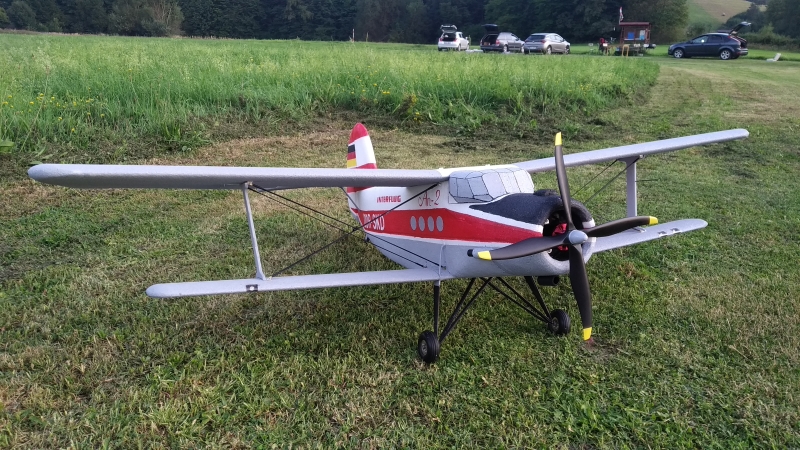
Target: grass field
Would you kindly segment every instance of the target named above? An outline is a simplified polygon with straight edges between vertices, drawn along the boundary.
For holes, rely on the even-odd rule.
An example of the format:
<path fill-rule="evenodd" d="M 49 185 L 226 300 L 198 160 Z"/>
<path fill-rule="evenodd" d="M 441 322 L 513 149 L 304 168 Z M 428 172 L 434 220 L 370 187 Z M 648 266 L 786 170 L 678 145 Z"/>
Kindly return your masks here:
<path fill-rule="evenodd" d="M 639 165 L 640 211 L 667 220 L 694 216 L 710 222 L 705 230 L 594 256 L 587 266 L 595 300 L 595 348 L 584 348 L 577 333 L 559 339 L 499 297 L 485 294 L 446 341 L 440 362 L 427 368 L 416 359 L 416 336 L 430 325 L 430 285 L 402 285 L 170 300 L 147 299 L 143 290 L 152 283 L 251 276 L 251 259 L 240 195 L 216 192 L 128 191 L 83 191 L 37 185 L 23 175 L 29 160 L 42 156 L 38 147 L 23 147 L 0 157 L 4 173 L 0 185 L 0 446 L 27 448 L 78 447 L 392 447 L 735 448 L 800 446 L 800 302 L 800 232 L 800 118 L 800 63 L 769 64 L 755 58 L 725 62 L 709 59 L 562 57 L 440 54 L 429 47 L 374 46 L 370 50 L 381 63 L 394 59 L 396 66 L 434 64 L 529 74 L 516 83 L 500 76 L 483 76 L 481 88 L 507 106 L 524 87 L 525 121 L 549 124 L 520 132 L 507 128 L 517 113 L 511 106 L 499 118 L 470 128 L 455 122 L 418 124 L 383 107 L 360 109 L 342 105 L 309 114 L 300 106 L 248 116 L 230 97 L 229 104 L 174 105 L 177 95 L 155 104 L 152 117 L 178 109 L 204 112 L 207 126 L 192 149 L 176 152 L 155 127 L 101 128 L 109 140 L 131 135 L 156 146 L 148 149 L 114 140 L 98 144 L 89 130 L 84 139 L 91 151 L 57 133 L 38 135 L 52 160 L 283 166 L 344 167 L 347 136 L 355 118 L 368 123 L 380 167 L 426 168 L 513 162 L 551 155 L 551 126 L 528 101 L 540 78 L 565 68 L 588 67 L 600 73 L 638 71 L 646 78 L 630 96 L 589 109 L 570 107 L 568 92 L 559 91 L 557 116 L 566 130 L 565 151 L 571 152 L 740 127 L 750 130 L 749 140 L 644 159 Z M 276 268 L 337 236 L 332 230 L 259 197 L 254 207 L 266 268 Z M 125 74 L 126 64 L 110 75 L 79 67 L 87 52 L 100 67 L 103 53 L 90 45 L 116 45 L 101 38 L 66 59 L 52 53 L 65 45 L 53 37 L 35 56 L 53 61 L 46 86 L 102 87 Z M 397 268 L 364 243 L 354 240 L 327 251 L 296 269 L 299 274 Z M 299 190 L 290 196 L 345 220 L 345 201 L 337 190 Z M 203 92 L 236 86 L 267 93 L 270 85 L 251 74 L 236 74 L 248 61 L 243 57 Z M 606 195 L 587 204 L 601 222 L 624 214 L 622 185 L 617 180 Z M 273 43 L 210 42 L 202 60 L 228 58 L 217 54 L 258 55 L 250 46 L 267 51 Z M 449 92 L 420 69 L 410 69 L 391 86 L 433 84 L 427 92 Z M 567 285 L 544 292 L 549 304 L 579 316 Z M 570 169 L 571 184 L 580 186 L 601 168 Z M 443 282 L 445 305 L 452 305 L 464 281 Z M 324 56 L 327 47 L 296 42 L 299 54 Z M 71 61 L 83 78 L 62 80 L 61 65 Z M 556 188 L 553 175 L 534 176 L 537 188 Z M 169 90 L 190 99 L 193 90 L 176 81 Z M 32 84 L 15 95 L 39 96 L 41 84 Z M 319 84 L 326 87 L 325 74 L 338 72 L 320 65 Z M 169 55 L 171 46 L 189 43 L 155 40 Z M 119 109 L 117 123 L 126 123 L 128 111 Z M 139 92 L 137 98 L 158 98 L 153 92 Z"/>

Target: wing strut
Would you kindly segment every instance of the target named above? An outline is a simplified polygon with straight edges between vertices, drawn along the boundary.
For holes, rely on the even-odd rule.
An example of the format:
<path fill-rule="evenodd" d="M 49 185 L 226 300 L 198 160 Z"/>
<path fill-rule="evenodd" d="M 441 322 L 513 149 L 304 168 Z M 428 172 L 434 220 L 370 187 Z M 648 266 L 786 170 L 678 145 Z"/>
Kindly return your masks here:
<path fill-rule="evenodd" d="M 637 175 L 636 162 L 643 157 L 641 156 L 637 156 L 621 159 L 626 165 L 626 201 L 627 217 L 633 217 L 637 216 Z"/>
<path fill-rule="evenodd" d="M 261 280 L 266 280 L 263 270 L 255 230 L 253 218 L 248 193 L 249 183 L 245 183 L 242 183 L 241 188 L 243 193 L 244 201 L 248 224 L 255 261 L 256 274 L 255 277 Z"/>

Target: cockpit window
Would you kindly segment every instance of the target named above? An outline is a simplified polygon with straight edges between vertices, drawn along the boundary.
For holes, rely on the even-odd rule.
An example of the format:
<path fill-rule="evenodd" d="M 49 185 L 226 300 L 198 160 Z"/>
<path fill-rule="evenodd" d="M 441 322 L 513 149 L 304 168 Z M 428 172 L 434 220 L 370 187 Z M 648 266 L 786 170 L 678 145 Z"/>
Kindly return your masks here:
<path fill-rule="evenodd" d="M 488 169 L 480 171 L 459 171 L 451 174 L 449 183 L 450 194 L 457 203 L 478 203 L 489 202 L 505 195 L 516 193 L 534 193 L 534 186 L 530 176 L 527 172 L 521 169 Z"/>

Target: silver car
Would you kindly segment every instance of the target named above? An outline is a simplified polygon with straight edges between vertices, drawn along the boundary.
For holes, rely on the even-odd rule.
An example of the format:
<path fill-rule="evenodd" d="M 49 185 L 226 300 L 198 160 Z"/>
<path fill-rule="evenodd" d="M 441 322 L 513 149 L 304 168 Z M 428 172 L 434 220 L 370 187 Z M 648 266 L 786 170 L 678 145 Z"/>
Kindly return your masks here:
<path fill-rule="evenodd" d="M 570 43 L 556 33 L 533 33 L 524 41 L 523 49 L 525 54 L 534 53 L 550 54 L 553 53 L 570 54 Z"/>
<path fill-rule="evenodd" d="M 494 24 L 486 24 L 484 27 L 488 33 L 481 39 L 480 47 L 483 52 L 496 51 L 505 53 L 512 52 L 523 53 L 523 44 L 524 42 L 511 32 L 499 32 L 499 27 Z"/>

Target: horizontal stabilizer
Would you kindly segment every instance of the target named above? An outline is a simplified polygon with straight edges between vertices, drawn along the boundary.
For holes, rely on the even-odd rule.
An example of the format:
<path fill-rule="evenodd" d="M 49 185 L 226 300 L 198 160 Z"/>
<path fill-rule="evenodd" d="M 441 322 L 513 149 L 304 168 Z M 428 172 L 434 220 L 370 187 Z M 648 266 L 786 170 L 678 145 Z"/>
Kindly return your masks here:
<path fill-rule="evenodd" d="M 660 238 L 703 228 L 707 226 L 707 222 L 699 219 L 684 219 L 671 222 L 643 228 L 635 228 L 610 236 L 596 239 L 593 251 L 595 253 L 640 243 Z"/>
<path fill-rule="evenodd" d="M 386 284 L 444 280 L 454 278 L 447 272 L 442 272 L 432 269 L 408 269 L 404 270 L 394 270 L 293 276 L 277 277 L 263 280 L 255 278 L 247 279 L 189 282 L 157 284 L 148 288 L 146 292 L 148 296 L 156 298 L 167 298 L 212 295 L 216 295 L 291 290 Z"/>

